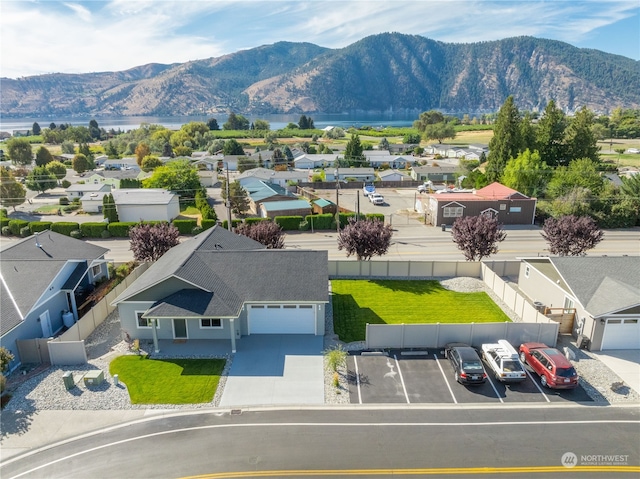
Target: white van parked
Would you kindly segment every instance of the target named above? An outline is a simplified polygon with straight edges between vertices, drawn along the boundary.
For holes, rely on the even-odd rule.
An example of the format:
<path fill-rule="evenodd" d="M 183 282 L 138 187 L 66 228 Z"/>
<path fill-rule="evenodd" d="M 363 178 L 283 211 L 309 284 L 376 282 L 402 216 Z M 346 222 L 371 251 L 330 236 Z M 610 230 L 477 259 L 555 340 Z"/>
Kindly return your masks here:
<path fill-rule="evenodd" d="M 496 379 L 503 382 L 517 382 L 526 379 L 526 373 L 522 364 L 519 359 L 518 353 L 508 341 L 503 339 L 493 344 L 483 344 L 481 348 L 483 358 L 495 375 Z"/>

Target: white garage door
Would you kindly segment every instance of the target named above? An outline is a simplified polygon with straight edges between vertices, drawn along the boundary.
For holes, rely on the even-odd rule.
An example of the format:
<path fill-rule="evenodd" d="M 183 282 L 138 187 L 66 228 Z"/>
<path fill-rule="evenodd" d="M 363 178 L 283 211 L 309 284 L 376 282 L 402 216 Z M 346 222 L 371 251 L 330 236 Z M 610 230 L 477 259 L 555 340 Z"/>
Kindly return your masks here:
<path fill-rule="evenodd" d="M 315 334 L 315 315 L 313 305 L 251 305 L 249 308 L 249 334 Z"/>
<path fill-rule="evenodd" d="M 615 320 L 609 319 L 605 327 L 601 350 L 628 349 L 640 349 L 640 324 L 637 319 L 617 319 Z"/>

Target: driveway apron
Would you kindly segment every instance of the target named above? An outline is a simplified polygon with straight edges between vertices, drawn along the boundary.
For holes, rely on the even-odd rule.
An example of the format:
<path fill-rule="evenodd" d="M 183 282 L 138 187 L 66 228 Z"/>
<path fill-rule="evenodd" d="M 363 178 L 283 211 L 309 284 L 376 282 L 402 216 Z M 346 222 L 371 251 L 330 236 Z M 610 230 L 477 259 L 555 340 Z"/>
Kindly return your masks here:
<path fill-rule="evenodd" d="M 324 337 L 308 335 L 251 335 L 240 338 L 237 347 L 220 402 L 220 407 L 229 407 L 267 405 L 307 405 L 324 403 L 324 379 L 322 350 Z"/>

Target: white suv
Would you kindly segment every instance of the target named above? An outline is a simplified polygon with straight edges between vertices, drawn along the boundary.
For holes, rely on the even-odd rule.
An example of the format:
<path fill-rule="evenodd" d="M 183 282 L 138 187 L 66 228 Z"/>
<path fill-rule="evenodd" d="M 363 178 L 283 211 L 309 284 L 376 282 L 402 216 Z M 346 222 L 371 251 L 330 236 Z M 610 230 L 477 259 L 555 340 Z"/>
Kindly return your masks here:
<path fill-rule="evenodd" d="M 483 358 L 495 375 L 496 379 L 503 382 L 517 382 L 526 379 L 526 373 L 522 364 L 519 359 L 517 351 L 513 347 L 507 340 L 499 340 L 497 344 L 483 344 L 481 349 Z"/>
<path fill-rule="evenodd" d="M 369 199 L 373 205 L 380 205 L 384 204 L 384 197 L 380 194 L 377 193 L 373 193 L 369 195 Z"/>

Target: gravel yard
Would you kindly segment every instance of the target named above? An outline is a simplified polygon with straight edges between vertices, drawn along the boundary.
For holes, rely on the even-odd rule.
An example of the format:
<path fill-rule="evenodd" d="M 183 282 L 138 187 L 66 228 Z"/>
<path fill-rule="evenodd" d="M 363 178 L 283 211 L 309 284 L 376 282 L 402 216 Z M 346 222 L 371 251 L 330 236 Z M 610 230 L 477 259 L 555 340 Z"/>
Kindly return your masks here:
<path fill-rule="evenodd" d="M 131 405 L 126 387 L 121 383 L 117 386 L 109 373 L 109 363 L 114 357 L 124 354 L 135 354 L 122 339 L 117 309 L 98 327 L 86 341 L 89 363 L 81 366 L 65 367 L 51 367 L 23 381 L 15 373 L 9 377 L 13 396 L 5 409 L 11 411 L 32 411 L 45 409 L 60 410 L 141 409 L 187 409 L 216 407 L 219 403 L 232 358 L 227 358 L 227 364 L 216 395 L 210 403 L 183 405 Z M 559 349 L 568 348 L 575 357 L 573 362 L 581 378 L 581 384 L 595 401 L 614 403 L 640 403 L 640 394 L 624 385 L 614 386 L 622 380 L 589 352 L 576 348 L 573 338 L 562 335 L 558 345 Z M 517 321 L 517 316 L 487 289 L 482 281 L 474 278 L 454 278 L 441 281 L 442 285 L 449 289 L 462 292 L 486 291 L 512 320 Z M 345 368 L 339 368 L 339 389 L 333 386 L 333 372 L 325 368 L 325 404 L 349 404 L 349 396 Z M 326 309 L 325 349 L 340 346 L 347 350 L 363 349 L 363 343 L 342 344 L 334 334 L 330 302 Z M 87 371 L 97 369 L 104 371 L 105 381 L 98 387 L 86 387 L 82 378 Z M 67 391 L 64 386 L 62 376 L 67 370 L 73 374 L 77 387 Z"/>

